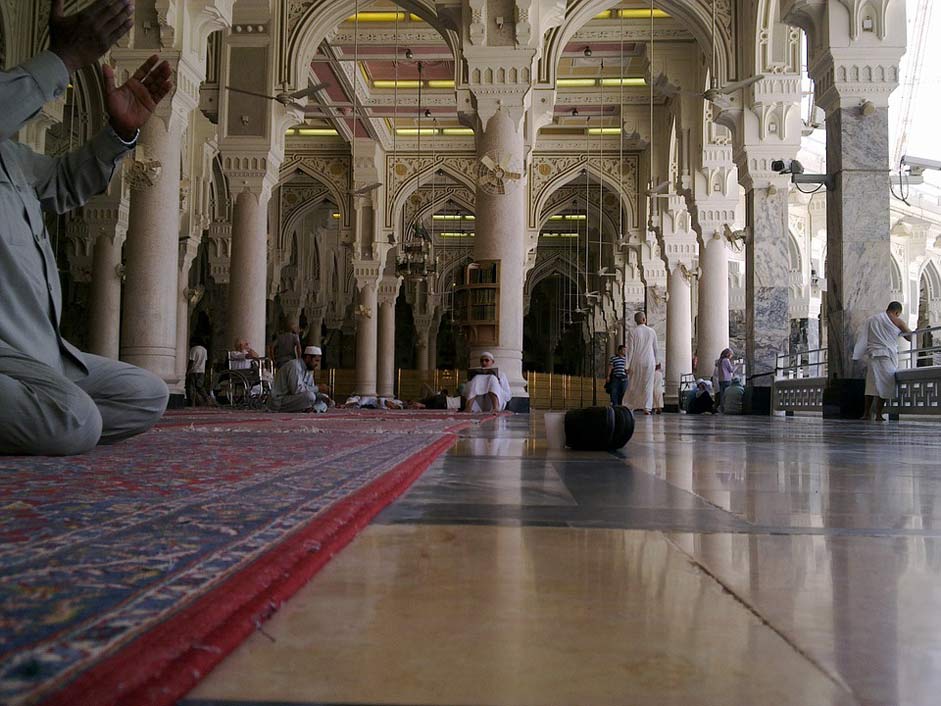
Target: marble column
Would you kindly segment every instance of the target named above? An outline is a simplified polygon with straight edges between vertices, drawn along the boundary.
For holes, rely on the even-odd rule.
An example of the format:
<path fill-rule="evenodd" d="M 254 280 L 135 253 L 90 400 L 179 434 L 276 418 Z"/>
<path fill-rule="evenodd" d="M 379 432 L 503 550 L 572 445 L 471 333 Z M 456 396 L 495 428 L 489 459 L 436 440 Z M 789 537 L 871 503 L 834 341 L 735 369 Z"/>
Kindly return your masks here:
<path fill-rule="evenodd" d="M 428 327 L 421 327 L 416 332 L 416 369 L 420 371 L 425 372 L 429 370 L 429 331 Z"/>
<path fill-rule="evenodd" d="M 181 380 L 185 380 L 186 373 L 188 366 L 189 336 L 189 318 L 190 310 L 188 298 L 188 289 L 184 288 L 180 292 L 177 303 L 177 372 Z"/>
<path fill-rule="evenodd" d="M 768 186 L 751 188 L 746 195 L 746 220 L 750 232 L 746 246 L 746 365 L 751 387 L 768 389 L 772 386 L 778 355 L 788 352 L 790 331 L 789 310 L 789 258 L 787 236 L 787 205 L 788 177 L 771 176 Z"/>
<path fill-rule="evenodd" d="M 180 383 L 176 362 L 177 317 L 180 178 L 180 156 L 183 121 L 175 116 L 167 121 L 155 115 L 142 129 L 135 157 L 125 168 L 125 175 L 131 186 L 131 193 L 126 251 L 126 281 L 121 326 L 120 359 L 155 373 L 172 387 Z"/>
<path fill-rule="evenodd" d="M 878 108 L 866 117 L 858 108 L 840 108 L 832 111 L 827 119 L 827 168 L 834 176 L 834 189 L 827 197 L 827 241 L 826 276 L 828 369 L 830 384 L 824 407 L 826 416 L 860 417 L 865 370 L 852 356 L 855 340 L 865 320 L 870 316 L 885 309 L 891 298 L 890 195 L 887 187 L 889 157 L 888 132 L 888 108 Z"/>
<path fill-rule="evenodd" d="M 356 338 L 356 394 L 367 396 L 373 396 L 377 394 L 377 342 L 378 336 L 377 315 L 378 303 L 376 278 L 358 280 L 358 296 Z"/>
<path fill-rule="evenodd" d="M 478 153 L 479 157 L 506 158 L 521 171 L 522 176 L 518 179 L 503 178 L 503 189 L 495 189 L 481 182 L 476 195 L 476 214 L 473 256 L 475 260 L 496 260 L 500 261 L 499 340 L 497 345 L 471 344 L 471 361 L 487 349 L 494 355 L 496 365 L 507 377 L 514 397 L 526 397 L 525 380 L 522 373 L 522 356 L 524 305 L 524 266 L 526 246 L 527 192 L 525 171 L 522 167 L 524 154 L 522 119 L 511 117 L 508 110 L 498 107 L 485 123 L 478 136 Z"/>
<path fill-rule="evenodd" d="M 236 195 L 233 212 L 228 313 L 228 338 L 233 341 L 237 338 L 247 339 L 254 350 L 261 353 L 265 347 L 267 254 L 267 209 L 268 193 L 266 189 L 251 190 L 247 189 Z"/>
<path fill-rule="evenodd" d="M 429 330 L 428 341 L 428 369 L 432 371 L 437 370 L 437 340 L 440 327 L 440 320 L 436 319 L 433 323 Z"/>
<path fill-rule="evenodd" d="M 707 240 L 700 249 L 700 266 L 701 272 L 699 283 L 697 346 L 698 366 L 696 373 L 698 377 L 711 377 L 716 359 L 729 344 L 729 287 L 728 248 L 721 235 L 717 234 Z"/>
<path fill-rule="evenodd" d="M 681 264 L 671 270 L 669 274 L 666 326 L 666 362 L 664 379 L 665 383 L 665 395 L 673 400 L 677 398 L 682 374 L 692 372 L 692 324 L 691 291 L 689 274 Z"/>
<path fill-rule="evenodd" d="M 377 392 L 379 396 L 390 397 L 394 395 L 395 381 L 395 308 L 400 282 L 399 278 L 383 277 L 380 283 L 377 299 L 378 303 L 378 333 Z"/>
<path fill-rule="evenodd" d="M 96 237 L 93 254 L 93 273 L 90 284 L 89 305 L 88 352 L 113 359 L 118 359 L 120 349 L 121 290 L 122 286 L 121 252 L 126 233 L 116 233 L 112 235 L 103 233 Z"/>

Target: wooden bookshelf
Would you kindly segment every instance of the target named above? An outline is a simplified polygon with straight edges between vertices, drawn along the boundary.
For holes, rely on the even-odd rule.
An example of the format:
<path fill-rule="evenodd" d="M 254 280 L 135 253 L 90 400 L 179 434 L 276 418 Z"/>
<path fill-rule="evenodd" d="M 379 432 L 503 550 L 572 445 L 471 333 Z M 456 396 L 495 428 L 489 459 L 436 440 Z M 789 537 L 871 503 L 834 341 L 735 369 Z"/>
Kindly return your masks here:
<path fill-rule="evenodd" d="M 464 271 L 463 284 L 456 288 L 455 295 L 454 312 L 456 320 L 462 325 L 469 345 L 498 345 L 499 341 L 500 266 L 500 262 L 495 260 L 482 260 L 467 266 Z"/>

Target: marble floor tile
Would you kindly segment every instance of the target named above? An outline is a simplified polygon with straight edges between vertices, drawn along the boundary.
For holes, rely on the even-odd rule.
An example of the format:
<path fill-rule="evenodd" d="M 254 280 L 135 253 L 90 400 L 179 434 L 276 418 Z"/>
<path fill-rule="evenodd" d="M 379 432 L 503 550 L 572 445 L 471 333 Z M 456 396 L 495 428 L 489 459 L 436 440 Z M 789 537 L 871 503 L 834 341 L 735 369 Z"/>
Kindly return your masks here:
<path fill-rule="evenodd" d="M 868 706 L 903 704 L 938 704 L 941 684 L 941 537 L 902 537 L 723 535 L 671 534 L 671 539 L 810 657 L 850 686 L 859 702 Z"/>
<path fill-rule="evenodd" d="M 341 704 L 416 704 L 446 706 L 622 706 L 641 703 L 662 706 L 850 705 L 855 702 L 845 687 L 798 652 L 657 533 L 524 527 L 371 526 L 265 625 L 266 635 L 252 636 L 190 695 L 191 699 Z"/>
<path fill-rule="evenodd" d="M 605 706 L 772 706 L 787 705 L 934 706 L 941 702 L 941 454 L 939 426 L 920 422 L 882 425 L 794 418 L 656 416 L 637 418 L 633 440 L 616 454 L 547 449 L 541 414 L 505 417 L 466 429 L 458 443 L 265 626 L 265 633 L 250 640 L 193 693 L 190 706 L 376 705 L 467 706 Z"/>

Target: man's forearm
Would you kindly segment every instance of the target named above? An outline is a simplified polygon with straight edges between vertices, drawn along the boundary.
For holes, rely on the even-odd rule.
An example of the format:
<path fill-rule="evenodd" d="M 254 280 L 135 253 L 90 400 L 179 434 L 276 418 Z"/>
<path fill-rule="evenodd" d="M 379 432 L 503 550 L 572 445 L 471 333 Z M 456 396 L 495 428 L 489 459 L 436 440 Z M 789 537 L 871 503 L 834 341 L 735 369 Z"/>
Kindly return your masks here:
<path fill-rule="evenodd" d="M 0 141 L 13 138 L 26 122 L 36 115 L 45 103 L 55 100 L 63 94 L 68 85 L 69 75 L 62 61 L 52 52 L 46 51 L 15 68 L 7 72 L 0 72 Z"/>

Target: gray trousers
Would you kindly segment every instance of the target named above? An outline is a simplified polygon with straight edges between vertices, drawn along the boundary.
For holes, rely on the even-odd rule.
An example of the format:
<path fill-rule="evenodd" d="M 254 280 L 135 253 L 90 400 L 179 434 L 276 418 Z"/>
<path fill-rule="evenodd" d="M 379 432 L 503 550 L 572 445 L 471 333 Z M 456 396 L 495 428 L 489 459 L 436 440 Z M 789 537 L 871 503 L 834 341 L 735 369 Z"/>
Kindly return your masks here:
<path fill-rule="evenodd" d="M 82 358 L 89 371 L 87 376 L 74 381 L 46 365 L 12 349 L 0 346 L 0 455 L 71 455 L 87 452 L 100 443 L 114 443 L 145 431 L 158 421 L 165 410 L 169 394 L 166 384 L 154 374 L 124 363 L 83 352 Z"/>

